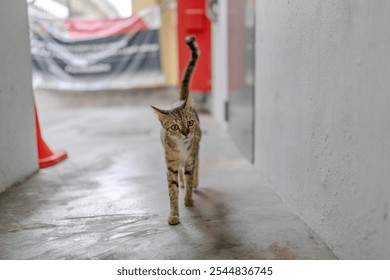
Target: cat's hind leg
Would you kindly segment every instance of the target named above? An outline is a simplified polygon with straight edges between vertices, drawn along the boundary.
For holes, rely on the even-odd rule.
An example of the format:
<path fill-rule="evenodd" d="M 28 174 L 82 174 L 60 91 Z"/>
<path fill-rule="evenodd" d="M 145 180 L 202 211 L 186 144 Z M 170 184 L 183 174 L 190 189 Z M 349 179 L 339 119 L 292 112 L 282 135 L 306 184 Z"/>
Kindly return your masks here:
<path fill-rule="evenodd" d="M 180 168 L 179 170 L 178 179 L 179 183 L 179 187 L 184 188 L 185 186 L 185 181 L 184 168 Z"/>
<path fill-rule="evenodd" d="M 193 198 L 192 197 L 193 190 L 194 172 L 194 166 L 192 163 L 192 165 L 186 168 L 185 171 L 185 206 L 190 207 L 192 207 L 194 202 Z"/>
<path fill-rule="evenodd" d="M 193 181 L 193 189 L 197 189 L 198 187 L 199 178 L 199 174 L 198 169 L 199 171 L 199 165 L 198 158 L 196 158 L 194 164 Z"/>

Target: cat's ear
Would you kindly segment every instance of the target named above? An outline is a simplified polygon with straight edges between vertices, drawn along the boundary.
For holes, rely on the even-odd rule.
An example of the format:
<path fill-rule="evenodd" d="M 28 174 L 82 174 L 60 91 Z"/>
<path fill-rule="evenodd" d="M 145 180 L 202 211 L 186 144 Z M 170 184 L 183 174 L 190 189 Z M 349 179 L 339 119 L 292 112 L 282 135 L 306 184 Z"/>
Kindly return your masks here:
<path fill-rule="evenodd" d="M 185 110 L 189 110 L 193 108 L 193 103 L 192 98 L 188 95 L 187 99 L 184 102 L 182 106 Z"/>
<path fill-rule="evenodd" d="M 153 106 L 150 106 L 153 108 L 157 115 L 161 123 L 163 123 L 166 118 L 166 116 L 167 118 L 170 112 L 166 110 L 163 110 Z"/>

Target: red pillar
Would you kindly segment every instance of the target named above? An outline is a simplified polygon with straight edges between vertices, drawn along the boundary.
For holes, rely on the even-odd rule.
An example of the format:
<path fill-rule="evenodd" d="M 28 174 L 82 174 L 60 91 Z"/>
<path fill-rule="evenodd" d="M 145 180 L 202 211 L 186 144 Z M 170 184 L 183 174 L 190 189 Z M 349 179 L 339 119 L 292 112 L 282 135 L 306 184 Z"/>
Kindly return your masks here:
<path fill-rule="evenodd" d="M 198 60 L 197 65 L 192 78 L 190 86 L 190 91 L 211 92 L 211 25 L 209 20 L 206 15 L 206 0 L 181 0 L 177 2 L 178 26 L 178 39 L 179 61 L 179 81 L 181 81 L 182 76 L 190 55 L 190 52 L 185 43 L 185 37 L 191 34 L 195 35 L 200 52 L 200 56 Z"/>

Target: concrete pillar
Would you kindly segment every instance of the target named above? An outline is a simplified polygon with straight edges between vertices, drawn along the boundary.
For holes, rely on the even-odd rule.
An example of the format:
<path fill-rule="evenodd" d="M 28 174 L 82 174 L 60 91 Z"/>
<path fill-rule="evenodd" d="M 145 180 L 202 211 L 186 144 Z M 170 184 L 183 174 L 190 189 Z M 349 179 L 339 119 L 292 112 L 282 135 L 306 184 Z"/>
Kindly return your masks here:
<path fill-rule="evenodd" d="M 38 169 L 37 151 L 34 116 L 34 108 L 32 88 L 32 72 L 30 51 L 29 44 L 29 34 L 26 1 L 2 1 L 0 11 L 0 36 L 1 40 L 0 49 L 0 192 L 14 184 L 21 181 Z"/>
<path fill-rule="evenodd" d="M 162 71 L 165 77 L 165 84 L 168 85 L 174 86 L 178 84 L 178 58 L 177 35 L 177 20 L 176 1 L 168 0 L 132 0 L 132 9 L 134 13 L 145 8 L 149 7 L 153 5 L 159 5 L 161 8 L 161 26 L 159 34 L 161 53 L 161 63 Z"/>

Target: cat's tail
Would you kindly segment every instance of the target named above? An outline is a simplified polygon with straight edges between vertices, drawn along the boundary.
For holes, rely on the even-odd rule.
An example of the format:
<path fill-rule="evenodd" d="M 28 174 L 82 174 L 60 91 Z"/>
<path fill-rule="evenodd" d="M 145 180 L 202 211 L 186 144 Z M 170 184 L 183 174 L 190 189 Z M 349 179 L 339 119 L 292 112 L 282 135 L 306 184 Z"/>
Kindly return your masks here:
<path fill-rule="evenodd" d="M 195 68 L 197 60 L 199 55 L 198 52 L 198 48 L 193 35 L 191 35 L 186 37 L 185 41 L 188 47 L 189 47 L 191 51 L 191 55 L 190 59 L 187 64 L 182 80 L 181 84 L 179 100 L 186 100 L 188 96 L 189 92 L 189 86 L 193 72 Z"/>

